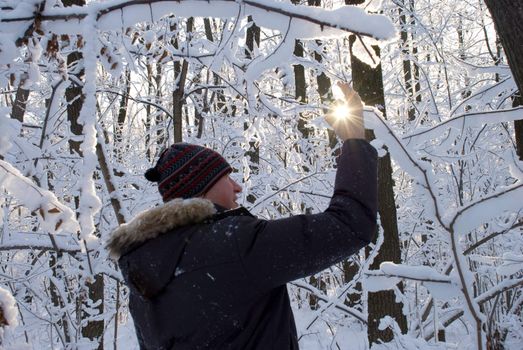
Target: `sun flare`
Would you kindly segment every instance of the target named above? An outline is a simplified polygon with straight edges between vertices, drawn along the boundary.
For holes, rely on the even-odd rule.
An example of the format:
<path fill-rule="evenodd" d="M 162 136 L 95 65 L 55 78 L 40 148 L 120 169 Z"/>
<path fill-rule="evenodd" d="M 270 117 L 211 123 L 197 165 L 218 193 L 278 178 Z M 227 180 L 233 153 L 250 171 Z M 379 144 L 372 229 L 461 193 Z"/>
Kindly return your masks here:
<path fill-rule="evenodd" d="M 335 118 L 339 120 L 342 119 L 350 118 L 351 116 L 351 108 L 346 104 L 345 103 L 335 106 L 332 113 Z"/>

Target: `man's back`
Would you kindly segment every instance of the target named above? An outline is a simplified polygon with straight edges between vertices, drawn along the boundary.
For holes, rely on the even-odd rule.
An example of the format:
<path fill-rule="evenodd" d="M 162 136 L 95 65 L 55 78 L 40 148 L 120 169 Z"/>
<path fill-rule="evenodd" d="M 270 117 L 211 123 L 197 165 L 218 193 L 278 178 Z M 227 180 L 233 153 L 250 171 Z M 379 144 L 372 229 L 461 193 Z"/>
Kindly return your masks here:
<path fill-rule="evenodd" d="M 297 349 L 296 333 L 288 296 L 285 285 L 261 292 L 249 281 L 242 264 L 235 236 L 250 227 L 255 218 L 246 214 L 244 210 L 231 210 L 224 215 L 217 214 L 199 223 L 176 228 L 144 243 L 123 255 L 118 262 L 131 290 L 129 304 L 142 348 L 155 349 Z M 174 212 L 188 209 L 195 201 L 187 201 L 183 208 L 175 208 Z M 179 217 L 174 213 L 170 213 L 171 218 Z M 126 232 L 139 236 L 140 232 Z M 150 219 L 146 216 L 141 223 Z"/>

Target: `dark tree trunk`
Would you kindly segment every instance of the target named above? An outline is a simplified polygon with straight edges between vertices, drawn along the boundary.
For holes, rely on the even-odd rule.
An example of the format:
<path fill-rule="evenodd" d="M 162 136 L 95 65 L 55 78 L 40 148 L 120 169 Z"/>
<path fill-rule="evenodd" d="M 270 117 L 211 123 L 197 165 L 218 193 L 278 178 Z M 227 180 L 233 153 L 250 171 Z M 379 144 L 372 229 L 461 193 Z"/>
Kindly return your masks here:
<path fill-rule="evenodd" d="M 174 142 L 182 142 L 182 138 L 183 114 L 183 110 L 185 103 L 185 84 L 187 75 L 188 67 L 188 60 L 183 60 L 181 64 L 179 61 L 174 62 L 175 79 L 178 81 L 178 84 L 172 93 L 173 105 Z M 194 18 L 190 17 L 187 21 L 187 33 L 192 32 L 194 24 Z M 174 46 L 177 47 L 177 41 Z"/>
<path fill-rule="evenodd" d="M 114 133 L 114 147 L 116 158 L 119 163 L 122 161 L 122 157 L 128 148 L 128 146 L 123 147 L 123 128 L 127 118 L 128 108 L 128 104 L 130 92 L 131 82 L 131 73 L 129 68 L 126 68 L 124 78 L 124 86 L 122 90 L 123 95 L 121 98 L 119 107 L 118 112 L 117 121 Z M 120 176 L 124 174 L 115 173 L 115 175 Z"/>
<path fill-rule="evenodd" d="M 412 61 L 409 57 L 416 56 L 417 52 L 417 48 L 409 34 L 409 27 L 414 26 L 414 17 L 412 13 L 414 9 L 414 0 L 402 0 L 399 4 L 398 2 L 400 17 L 400 29 L 401 49 L 403 57 L 403 70 L 405 86 L 409 99 L 407 114 L 407 119 L 411 121 L 415 120 L 416 116 L 416 109 L 413 101 L 421 102 L 421 96 L 419 93 L 420 88 L 419 77 L 419 70 L 416 62 Z"/>
<path fill-rule="evenodd" d="M 59 261 L 63 258 L 62 253 L 58 252 L 52 252 L 49 257 L 49 266 L 51 269 L 54 278 L 60 279 L 64 278 L 63 273 L 63 269 Z M 56 286 L 54 282 L 50 281 L 49 286 L 49 292 L 51 297 L 51 301 L 54 307 L 64 310 L 66 301 L 62 300 L 62 294 L 59 290 L 59 286 Z M 56 322 L 63 331 L 64 337 L 64 341 L 67 343 L 71 342 L 71 335 L 69 332 L 69 321 L 65 312 L 61 312 L 60 317 Z"/>
<path fill-rule="evenodd" d="M 215 109 L 218 113 L 228 114 L 228 111 L 226 103 L 226 99 L 224 95 L 223 90 L 215 90 L 216 96 L 216 102 L 214 103 Z M 212 42 L 214 42 L 213 30 L 211 25 L 211 21 L 209 18 L 205 18 L 204 21 L 205 34 L 207 39 Z M 219 85 L 221 79 L 220 79 L 219 75 L 213 72 L 213 79 L 214 85 Z"/>
<path fill-rule="evenodd" d="M 301 103 L 307 103 L 306 87 L 305 69 L 303 65 L 298 64 L 293 66 L 294 71 L 295 89 L 295 99 Z M 298 128 L 304 139 L 308 138 L 310 132 L 306 125 L 307 124 L 303 114 L 301 112 L 298 121 Z M 304 51 L 302 42 L 299 40 L 295 40 L 294 56 L 299 57 L 304 57 Z M 301 2 L 298 0 L 292 0 L 292 4 L 298 4 Z"/>
<path fill-rule="evenodd" d="M 83 126 L 78 121 L 78 120 L 83 103 L 85 97 L 82 92 L 82 87 L 73 82 L 72 81 L 65 91 L 65 95 L 67 103 L 67 116 L 70 126 L 71 133 L 75 136 L 81 137 L 83 130 Z M 69 68 L 74 67 L 74 68 L 70 74 L 74 75 L 78 80 L 82 81 L 84 76 L 83 61 L 82 63 L 83 57 L 80 52 L 72 52 L 67 57 L 67 63 Z M 70 138 L 69 143 L 71 153 L 76 153 L 81 156 L 80 144 L 81 146 L 81 141 L 71 140 Z"/>
<path fill-rule="evenodd" d="M 246 37 L 246 45 L 247 47 L 245 51 L 246 58 L 252 59 L 254 54 L 255 48 L 258 47 L 260 42 L 261 28 L 256 25 L 253 21 L 252 17 L 249 15 L 248 20 L 251 25 L 247 30 Z M 250 174 L 257 175 L 259 174 L 259 170 L 260 152 L 259 145 L 252 141 L 249 141 L 249 150 L 245 154 L 245 156 L 249 157 L 250 162 L 249 165 Z M 246 198 L 249 203 L 253 203 L 256 201 L 256 197 L 253 193 L 249 193 Z M 244 124 L 244 131 L 248 128 L 248 124 Z"/>
<path fill-rule="evenodd" d="M 22 87 L 23 83 L 20 83 L 16 93 L 15 100 L 12 107 L 11 117 L 21 122 L 21 124 L 24 120 L 24 116 L 26 109 L 26 105 L 30 92 L 30 90 L 25 89 Z"/>
<path fill-rule="evenodd" d="M 145 136 L 145 140 L 146 156 L 151 163 L 155 155 L 151 153 L 151 131 L 152 123 L 151 112 L 152 106 L 148 103 L 145 108 L 146 112 L 145 127 L 146 134 Z M 149 99 L 153 90 L 152 67 L 152 63 L 146 63 L 147 79 L 147 95 Z"/>
<path fill-rule="evenodd" d="M 157 112 L 155 120 L 156 128 L 157 128 L 156 135 L 156 139 L 157 149 L 161 149 L 166 146 L 167 139 L 166 136 L 165 123 L 166 115 L 163 113 L 159 113 Z M 161 92 L 162 70 L 162 63 L 157 61 L 156 65 L 155 86 L 156 86 L 155 103 L 161 103 Z"/>
<path fill-rule="evenodd" d="M 378 209 L 384 236 L 384 241 L 378 254 L 375 258 L 371 267 L 373 269 L 378 269 L 381 262 L 390 261 L 397 263 L 401 263 L 401 254 L 397 224 L 396 206 L 394 197 L 391 161 L 389 154 L 378 159 Z M 396 303 L 394 291 L 389 290 L 372 293 L 368 292 L 368 338 L 370 343 L 386 342 L 392 340 L 393 335 L 390 329 L 382 330 L 378 328 L 381 318 L 388 315 L 394 318 L 403 332 L 407 332 L 407 325 L 406 318 L 402 311 L 403 303 Z M 353 84 L 354 88 L 360 95 L 366 105 L 375 106 L 385 106 L 381 64 L 374 69 L 367 65 L 351 54 Z M 375 139 L 374 132 L 367 132 L 368 139 Z M 380 55 L 379 48 L 371 47 L 375 50 L 376 56 Z M 385 109 L 381 111 L 385 114 Z M 403 288 L 400 283 L 399 288 Z"/>
<path fill-rule="evenodd" d="M 303 103 L 307 103 L 306 87 L 305 69 L 303 65 L 298 64 L 293 66 L 294 71 L 295 87 L 295 97 L 298 102 Z M 307 123 L 303 114 L 301 112 L 298 121 L 298 128 L 304 139 L 308 138 L 310 131 L 306 125 Z M 297 40 L 296 39 L 295 44 L 294 55 L 297 57 L 304 57 L 304 50 L 301 41 Z"/>
<path fill-rule="evenodd" d="M 497 33 L 500 38 L 506 57 L 520 94 L 521 95 L 523 91 L 523 2 L 511 0 L 484 0 L 487 6 L 493 19 Z M 515 121 L 515 128 L 517 151 L 519 157 L 523 162 L 523 119 Z"/>
<path fill-rule="evenodd" d="M 94 308 L 98 311 L 98 316 L 103 315 L 104 285 L 104 280 L 103 275 L 100 273 L 93 276 L 94 278 L 93 282 L 86 282 L 86 286 L 88 290 L 88 297 L 90 301 L 89 303 L 95 303 L 99 301 L 102 301 L 100 305 Z M 103 338 L 104 330 L 104 320 L 90 320 L 82 329 L 82 336 L 86 337 L 92 340 L 96 340 L 98 344 L 97 350 L 102 350 L 104 347 L 104 342 Z M 89 313 L 83 312 L 83 317 L 89 317 Z M 83 308 L 84 307 L 90 307 L 84 304 Z"/>

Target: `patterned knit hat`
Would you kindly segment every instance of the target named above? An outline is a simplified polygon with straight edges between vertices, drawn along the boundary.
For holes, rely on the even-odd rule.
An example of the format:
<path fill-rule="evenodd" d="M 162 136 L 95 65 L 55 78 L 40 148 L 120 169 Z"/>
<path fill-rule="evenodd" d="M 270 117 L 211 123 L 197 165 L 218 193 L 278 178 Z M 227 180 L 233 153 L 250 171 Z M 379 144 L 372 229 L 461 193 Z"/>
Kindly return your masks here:
<path fill-rule="evenodd" d="M 171 146 L 162 152 L 155 167 L 151 168 L 145 173 L 145 177 L 150 181 L 159 183 L 158 188 L 164 202 L 168 202 L 174 198 L 188 198 L 200 196 L 213 186 L 221 177 L 231 172 L 232 169 L 228 162 L 218 153 L 208 148 L 192 144 L 184 143 L 176 143 Z"/>

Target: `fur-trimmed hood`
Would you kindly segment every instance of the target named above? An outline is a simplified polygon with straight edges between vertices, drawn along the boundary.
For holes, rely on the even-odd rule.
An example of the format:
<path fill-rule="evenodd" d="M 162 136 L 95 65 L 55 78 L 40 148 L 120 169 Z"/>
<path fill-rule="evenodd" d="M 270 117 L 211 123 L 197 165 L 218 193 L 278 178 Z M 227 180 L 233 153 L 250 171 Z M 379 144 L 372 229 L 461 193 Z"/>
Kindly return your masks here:
<path fill-rule="evenodd" d="M 210 201 L 206 199 L 196 198 L 186 199 L 176 198 L 157 207 L 142 212 L 133 219 L 129 223 L 123 224 L 113 231 L 110 238 L 107 243 L 107 248 L 111 257 L 117 260 L 132 247 L 179 227 L 199 223 L 214 215 L 217 211 L 214 204 Z"/>

